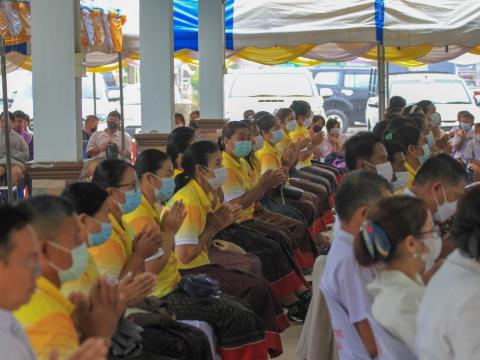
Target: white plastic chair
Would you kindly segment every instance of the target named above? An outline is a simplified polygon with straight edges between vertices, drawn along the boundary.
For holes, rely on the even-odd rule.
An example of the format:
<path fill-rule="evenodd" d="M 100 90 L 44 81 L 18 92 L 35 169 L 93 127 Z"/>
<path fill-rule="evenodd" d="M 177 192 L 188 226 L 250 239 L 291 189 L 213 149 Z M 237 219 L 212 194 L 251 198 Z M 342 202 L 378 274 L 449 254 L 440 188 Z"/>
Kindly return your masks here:
<path fill-rule="evenodd" d="M 372 360 L 366 349 L 357 331 L 354 326 L 350 321 L 346 310 L 334 299 L 324 292 L 323 293 L 324 297 L 327 304 L 336 341 L 339 358 L 341 360 Z"/>
<path fill-rule="evenodd" d="M 393 337 L 375 320 L 371 317 L 368 318 L 369 322 L 374 334 L 377 346 L 378 354 L 378 360 L 415 360 L 416 358 L 410 349 L 405 345 Z"/>

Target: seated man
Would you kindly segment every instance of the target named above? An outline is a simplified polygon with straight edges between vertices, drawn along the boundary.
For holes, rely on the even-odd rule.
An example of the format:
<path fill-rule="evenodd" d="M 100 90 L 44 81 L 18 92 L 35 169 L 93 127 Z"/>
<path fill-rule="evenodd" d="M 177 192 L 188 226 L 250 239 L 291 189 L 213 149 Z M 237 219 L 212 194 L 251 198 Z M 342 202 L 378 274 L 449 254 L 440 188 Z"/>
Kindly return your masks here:
<path fill-rule="evenodd" d="M 369 354 L 374 358 L 377 354 L 377 350 L 374 337 L 368 321 L 371 307 L 371 300 L 366 291 L 366 285 L 375 278 L 375 269 L 360 266 L 355 258 L 353 250 L 354 242 L 359 236 L 360 230 L 365 220 L 369 209 L 381 199 L 390 195 L 390 185 L 384 178 L 366 171 L 354 171 L 343 178 L 337 193 L 336 203 L 337 221 L 334 232 L 332 244 L 327 259 L 320 286 L 323 292 L 330 296 L 345 309 L 352 324 L 357 330 Z"/>
<path fill-rule="evenodd" d="M 388 154 L 380 139 L 374 134 L 366 132 L 360 132 L 351 137 L 344 145 L 345 159 L 347 167 L 350 171 L 357 170 L 367 170 L 378 174 L 385 178 L 389 182 L 391 182 L 393 178 L 393 169 L 391 164 L 388 160 Z"/>
<path fill-rule="evenodd" d="M 60 288 L 63 283 L 79 278 L 87 267 L 88 255 L 86 244 L 82 242 L 80 228 L 73 207 L 65 199 L 51 196 L 38 196 L 21 204 L 20 208 L 31 212 L 33 217 L 32 225 L 38 236 L 40 260 L 40 276 L 35 283 L 37 287 L 29 302 L 18 310 L 15 315 L 24 328 L 39 359 L 47 359 L 55 348 L 61 360 L 76 351 L 82 342 L 92 337 L 102 337 L 107 344 L 114 333 L 120 316 L 125 308 L 124 296 L 118 292 L 116 287 L 101 279 L 94 283 L 88 298 L 80 294 L 76 294 L 68 299 L 61 293 Z"/>
<path fill-rule="evenodd" d="M 88 158 L 97 159 L 104 159 L 110 156 L 116 155 L 119 160 L 122 156 L 122 129 L 120 129 L 120 120 L 121 116 L 118 111 L 111 111 L 107 118 L 107 128 L 103 131 L 97 131 L 92 134 L 87 145 L 87 152 Z M 125 132 L 125 140 L 126 158 L 130 160 L 132 153 L 132 140 L 129 134 Z M 107 154 L 107 148 L 113 154 L 111 155 Z"/>
<path fill-rule="evenodd" d="M 10 150 L 12 166 L 12 183 L 14 186 L 18 186 L 23 178 L 24 168 L 23 164 L 29 159 L 29 149 L 24 139 L 18 133 L 13 130 L 13 122 L 14 118 L 12 113 L 9 112 L 10 128 L 10 134 L 9 138 L 10 142 Z M 6 174 L 6 148 L 4 132 L 4 118 L 3 113 L 0 116 L 0 178 L 3 178 Z"/>
<path fill-rule="evenodd" d="M 38 274 L 38 259 L 40 250 L 35 231 L 30 224 L 31 218 L 29 212 L 4 204 L 0 209 L 0 291 L 1 295 L 0 300 L 0 349 L 2 349 L 2 359 L 15 360 L 35 360 L 36 358 L 31 344 L 12 312 L 28 302 L 35 290 L 35 279 Z M 104 339 L 90 339 L 67 360 L 99 360 L 106 358 L 108 347 Z M 54 353 L 45 352 L 46 358 L 54 360 L 58 358 Z"/>

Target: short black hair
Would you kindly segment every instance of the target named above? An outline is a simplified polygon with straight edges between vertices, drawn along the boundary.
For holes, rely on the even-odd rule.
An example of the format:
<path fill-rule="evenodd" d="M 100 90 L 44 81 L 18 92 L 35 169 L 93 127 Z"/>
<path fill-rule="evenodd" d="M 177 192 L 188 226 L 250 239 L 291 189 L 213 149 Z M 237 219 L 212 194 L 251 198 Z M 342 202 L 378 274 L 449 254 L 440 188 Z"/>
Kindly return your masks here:
<path fill-rule="evenodd" d="M 20 209 L 31 212 L 32 217 L 32 221 L 31 223 L 40 239 L 47 239 L 52 241 L 56 241 L 56 236 L 60 228 L 66 219 L 76 215 L 74 207 L 67 199 L 58 196 L 44 195 L 39 196 L 35 196 L 23 202 L 18 205 Z"/>
<path fill-rule="evenodd" d="M 25 120 L 29 120 L 27 119 L 29 118 L 27 114 L 20 110 L 18 110 L 13 113 L 13 117 L 14 119 L 18 117 L 19 118 L 21 118 Z"/>
<path fill-rule="evenodd" d="M 378 137 L 384 142 L 384 134 L 389 124 L 389 121 L 385 120 L 378 122 L 374 127 L 372 131 L 372 133 Z"/>
<path fill-rule="evenodd" d="M 131 164 L 125 161 L 117 159 L 108 159 L 103 161 L 96 166 L 92 180 L 96 184 L 101 187 L 105 189 L 109 187 L 113 187 L 115 188 L 119 186 L 122 178 L 128 168 L 135 169 Z"/>
<path fill-rule="evenodd" d="M 61 196 L 68 200 L 74 207 L 77 214 L 83 213 L 92 217 L 99 211 L 109 195 L 106 190 L 93 183 L 81 182 L 77 182 L 67 186 L 62 193 Z"/>
<path fill-rule="evenodd" d="M 350 221 L 356 210 L 365 205 L 373 205 L 383 197 L 383 191 L 391 191 L 391 187 L 388 181 L 379 175 L 365 170 L 358 170 L 347 174 L 342 179 L 337 192 L 335 210 L 341 221 Z"/>
<path fill-rule="evenodd" d="M 243 120 L 248 120 L 250 116 L 254 116 L 255 115 L 255 111 L 251 109 L 249 110 L 244 111 L 243 116 Z"/>
<path fill-rule="evenodd" d="M 257 112 L 254 116 L 254 123 L 259 129 L 261 131 L 267 132 L 275 126 L 275 118 L 271 113 L 264 111 L 259 111 L 261 112 Z"/>
<path fill-rule="evenodd" d="M 7 204 L 0 205 L 0 260 L 7 264 L 10 252 L 14 249 L 14 245 L 11 239 L 12 232 L 21 230 L 31 222 L 31 215 L 29 211 Z"/>
<path fill-rule="evenodd" d="M 147 149 L 138 156 L 136 161 L 135 168 L 138 178 L 141 179 L 145 174 L 150 173 L 154 173 L 162 167 L 163 162 L 171 158 L 165 153 L 157 149 Z"/>
<path fill-rule="evenodd" d="M 392 163 L 395 159 L 395 155 L 398 153 L 403 153 L 403 146 L 399 143 L 395 141 L 391 140 L 393 141 L 385 141 L 385 143 L 384 144 L 388 154 L 388 161 Z"/>
<path fill-rule="evenodd" d="M 368 132 L 359 132 L 346 141 L 344 148 L 345 148 L 345 159 L 347 167 L 350 171 L 356 170 L 357 161 L 360 159 L 369 159 L 373 156 L 374 152 L 375 145 L 381 142 L 380 138 L 373 134 Z"/>
<path fill-rule="evenodd" d="M 452 186 L 458 185 L 460 181 L 467 179 L 467 173 L 461 164 L 451 156 L 446 154 L 438 154 L 428 159 L 421 167 L 418 171 L 414 181 L 414 185 L 423 185 L 429 182 L 440 181 L 444 184 Z"/>
<path fill-rule="evenodd" d="M 478 260 L 480 259 L 480 188 L 476 188 L 469 191 L 468 196 L 464 196 L 459 202 L 457 212 L 451 228 L 451 238 L 457 249 L 459 249 L 462 255 Z"/>
<path fill-rule="evenodd" d="M 402 145 L 404 153 L 406 155 L 408 148 L 409 145 L 417 146 L 422 136 L 421 130 L 416 127 L 408 126 L 408 125 L 399 128 L 393 132 L 393 141 L 395 141 Z"/>
<path fill-rule="evenodd" d="M 173 130 L 169 135 L 167 141 L 167 152 L 170 157 L 175 164 L 177 158 L 178 158 L 179 154 L 184 153 L 194 138 L 195 134 L 195 130 L 191 127 L 181 127 Z"/>
<path fill-rule="evenodd" d="M 116 110 L 112 111 L 108 114 L 108 117 L 112 116 L 113 117 L 117 117 L 115 118 L 121 119 L 121 114 Z"/>
<path fill-rule="evenodd" d="M 309 103 L 303 100 L 294 100 L 290 106 L 290 110 L 291 108 L 295 113 L 295 117 L 302 116 L 307 116 L 308 113 L 311 112 L 311 107 Z"/>
<path fill-rule="evenodd" d="M 332 128 L 333 128 L 338 125 L 339 126 L 340 126 L 340 122 L 335 118 L 329 118 L 326 123 L 326 129 L 328 133 Z"/>
<path fill-rule="evenodd" d="M 405 99 L 403 97 L 399 96 L 394 96 L 390 98 L 388 107 L 391 108 L 402 108 L 406 107 L 407 103 Z"/>
<path fill-rule="evenodd" d="M 393 133 L 393 132 L 399 128 L 405 126 L 409 125 L 407 126 L 417 127 L 417 125 L 415 121 L 411 118 L 406 116 L 400 115 L 395 116 L 390 118 L 387 127 L 386 131 L 387 130 Z"/>

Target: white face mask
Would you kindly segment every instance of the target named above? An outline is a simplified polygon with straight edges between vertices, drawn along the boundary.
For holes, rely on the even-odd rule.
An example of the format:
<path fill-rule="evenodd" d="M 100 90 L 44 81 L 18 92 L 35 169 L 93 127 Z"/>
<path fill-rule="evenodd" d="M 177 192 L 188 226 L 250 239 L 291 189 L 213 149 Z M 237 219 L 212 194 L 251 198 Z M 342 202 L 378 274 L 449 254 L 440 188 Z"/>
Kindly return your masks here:
<path fill-rule="evenodd" d="M 303 126 L 306 128 L 308 128 L 312 123 L 312 116 L 310 116 L 310 117 L 304 120 Z"/>
<path fill-rule="evenodd" d="M 394 189 L 394 190 L 398 190 L 399 189 L 404 188 L 407 186 L 409 174 L 408 171 L 404 171 L 400 172 L 395 172 L 395 175 L 397 179 L 394 183 L 393 181 Z"/>
<path fill-rule="evenodd" d="M 426 271 L 430 270 L 433 266 L 436 259 L 440 256 L 442 249 L 442 240 L 440 235 L 435 231 L 430 238 L 423 240 L 424 243 L 430 251 L 427 253 L 423 253 L 421 256 L 426 265 Z"/>
<path fill-rule="evenodd" d="M 333 137 L 338 137 L 340 133 L 340 129 L 339 128 L 335 128 L 330 130 L 330 135 L 335 136 Z"/>
<path fill-rule="evenodd" d="M 287 122 L 286 126 L 288 131 L 290 132 L 294 130 L 295 130 L 295 129 L 297 125 L 297 123 L 295 119 L 292 120 L 288 122 Z"/>
<path fill-rule="evenodd" d="M 260 135 L 259 135 L 255 137 L 255 142 L 254 146 L 252 143 L 252 147 L 253 151 L 257 151 L 261 149 L 263 147 L 264 143 L 264 138 Z"/>
<path fill-rule="evenodd" d="M 206 168 L 208 170 L 214 173 L 215 177 L 216 178 L 208 178 L 207 180 L 210 185 L 214 190 L 220 188 L 226 182 L 227 178 L 227 170 L 223 167 L 213 170 Z"/>
<path fill-rule="evenodd" d="M 393 168 L 390 162 L 386 162 L 378 165 L 375 165 L 367 161 L 364 161 L 370 165 L 370 166 L 375 167 L 377 174 L 381 176 L 387 180 L 389 182 L 391 182 L 393 177 L 393 172 L 394 174 Z"/>
<path fill-rule="evenodd" d="M 434 220 L 439 223 L 443 223 L 444 222 L 455 214 L 457 210 L 457 201 L 452 202 L 448 202 L 445 190 L 445 188 L 442 184 L 442 190 L 445 201 L 444 203 L 440 205 L 436 196 L 435 194 L 435 201 L 437 205 L 437 210 L 433 216 Z"/>

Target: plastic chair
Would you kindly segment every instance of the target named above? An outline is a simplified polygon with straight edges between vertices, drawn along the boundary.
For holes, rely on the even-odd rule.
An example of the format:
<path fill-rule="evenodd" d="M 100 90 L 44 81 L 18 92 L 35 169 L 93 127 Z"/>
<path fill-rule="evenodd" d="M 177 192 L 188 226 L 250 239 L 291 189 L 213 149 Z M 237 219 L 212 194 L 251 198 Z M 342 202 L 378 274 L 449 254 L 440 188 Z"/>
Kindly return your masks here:
<path fill-rule="evenodd" d="M 324 297 L 327 304 L 336 341 L 339 358 L 341 360 L 372 360 L 364 345 L 354 326 L 350 321 L 346 310 L 334 299 L 324 292 L 323 293 Z"/>
<path fill-rule="evenodd" d="M 377 346 L 378 352 L 378 360 L 415 360 L 416 358 L 410 349 L 405 345 L 393 337 L 375 320 L 371 317 L 368 318 L 369 322 L 374 334 Z"/>

